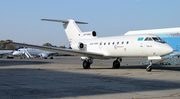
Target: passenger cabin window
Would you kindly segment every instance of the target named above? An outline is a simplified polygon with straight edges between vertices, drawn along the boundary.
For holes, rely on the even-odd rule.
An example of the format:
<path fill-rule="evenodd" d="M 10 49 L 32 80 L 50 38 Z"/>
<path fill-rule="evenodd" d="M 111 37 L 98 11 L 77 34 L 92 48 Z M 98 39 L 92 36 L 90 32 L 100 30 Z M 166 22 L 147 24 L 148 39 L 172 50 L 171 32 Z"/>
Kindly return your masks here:
<path fill-rule="evenodd" d="M 127 45 L 129 42 L 130 41 L 127 41 Z"/>
<path fill-rule="evenodd" d="M 112 44 L 114 45 L 114 41 Z"/>
<path fill-rule="evenodd" d="M 110 45 L 110 42 L 107 44 Z"/>
<path fill-rule="evenodd" d="M 102 43 L 99 44 L 102 45 Z"/>
<path fill-rule="evenodd" d="M 124 42 L 121 43 L 124 44 Z"/>
<path fill-rule="evenodd" d="M 106 45 L 106 43 L 103 44 Z"/>
<path fill-rule="evenodd" d="M 119 45 L 119 42 L 117 42 L 117 45 Z"/>

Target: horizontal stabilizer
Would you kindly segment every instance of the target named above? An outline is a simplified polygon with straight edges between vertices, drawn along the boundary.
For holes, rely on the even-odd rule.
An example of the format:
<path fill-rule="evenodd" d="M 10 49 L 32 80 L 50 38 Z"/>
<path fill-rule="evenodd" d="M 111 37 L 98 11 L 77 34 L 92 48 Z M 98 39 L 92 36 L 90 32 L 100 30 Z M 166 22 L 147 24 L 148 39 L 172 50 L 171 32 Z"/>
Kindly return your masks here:
<path fill-rule="evenodd" d="M 42 19 L 40 20 L 47 21 L 52 21 L 57 22 L 68 23 L 70 21 L 68 20 L 60 20 L 48 19 Z M 89 24 L 85 22 L 82 22 L 74 21 L 78 24 Z"/>

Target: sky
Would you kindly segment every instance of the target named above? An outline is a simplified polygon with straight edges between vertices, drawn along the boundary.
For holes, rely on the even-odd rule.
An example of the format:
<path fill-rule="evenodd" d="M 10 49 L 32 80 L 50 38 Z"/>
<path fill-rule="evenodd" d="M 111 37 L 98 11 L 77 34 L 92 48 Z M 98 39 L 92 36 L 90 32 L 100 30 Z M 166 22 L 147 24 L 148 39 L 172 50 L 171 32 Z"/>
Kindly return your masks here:
<path fill-rule="evenodd" d="M 55 19 L 64 20 L 73 19 L 77 21 L 87 22 L 89 24 L 77 24 L 83 32 L 96 31 L 98 37 L 116 36 L 121 35 L 129 31 L 140 30 L 166 28 L 180 27 L 180 0 L 0 0 L 0 40 L 5 40 L 10 39 L 15 42 L 31 44 L 38 45 L 42 45 L 45 43 L 50 43 L 57 46 L 64 46 L 69 47 L 69 42 L 65 33 L 62 23 L 46 21 L 41 21 L 41 19 Z"/>

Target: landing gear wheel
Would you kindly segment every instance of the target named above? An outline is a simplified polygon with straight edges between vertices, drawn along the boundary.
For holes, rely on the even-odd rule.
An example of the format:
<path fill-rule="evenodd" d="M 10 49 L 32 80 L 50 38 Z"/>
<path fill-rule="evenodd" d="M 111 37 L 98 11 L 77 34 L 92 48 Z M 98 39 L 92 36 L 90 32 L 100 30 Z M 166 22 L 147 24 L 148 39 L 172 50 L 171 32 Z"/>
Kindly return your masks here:
<path fill-rule="evenodd" d="M 113 62 L 113 68 L 117 69 L 120 68 L 120 61 L 116 60 Z"/>
<path fill-rule="evenodd" d="M 149 64 L 150 63 L 146 68 L 146 71 L 149 72 L 151 72 L 153 63 L 152 64 L 152 60 L 149 60 Z"/>
<path fill-rule="evenodd" d="M 147 66 L 146 69 L 147 72 L 151 72 L 152 68 L 152 66 Z"/>
<path fill-rule="evenodd" d="M 90 63 L 88 61 L 84 60 L 83 63 L 83 68 L 86 69 L 90 69 Z"/>
<path fill-rule="evenodd" d="M 53 57 L 50 57 L 50 59 L 53 59 Z"/>

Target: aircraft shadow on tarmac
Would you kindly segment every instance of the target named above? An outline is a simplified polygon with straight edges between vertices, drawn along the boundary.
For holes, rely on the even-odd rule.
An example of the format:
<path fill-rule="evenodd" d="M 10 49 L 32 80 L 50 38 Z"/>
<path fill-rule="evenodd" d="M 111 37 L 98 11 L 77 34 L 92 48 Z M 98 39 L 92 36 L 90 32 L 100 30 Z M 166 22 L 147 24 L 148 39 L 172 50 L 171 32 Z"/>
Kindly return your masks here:
<path fill-rule="evenodd" d="M 24 61 L 10 60 L 0 60 L 0 66 L 9 66 L 22 65 L 32 65 L 43 64 L 47 64 L 52 62 L 40 61 L 26 61 L 22 60 Z"/>
<path fill-rule="evenodd" d="M 129 77 L 120 77 L 108 76 L 91 74 L 77 73 L 68 72 L 56 71 L 47 70 L 33 69 L 0 69 L 1 77 L 0 85 L 1 89 L 0 90 L 0 94 L 1 98 L 16 99 L 23 99 L 34 98 L 38 99 L 47 98 L 55 98 L 76 97 L 80 96 L 99 95 L 104 95 L 109 94 L 138 92 L 153 91 L 165 90 L 180 89 L 180 83 L 178 82 L 166 81 L 158 80 L 140 79 Z"/>
<path fill-rule="evenodd" d="M 170 65 L 153 65 L 152 68 L 153 68 L 152 70 L 153 71 L 154 68 L 154 70 L 169 70 L 176 71 L 180 71 L 180 66 L 178 65 L 172 65 L 174 66 Z M 125 65 L 119 67 L 121 68 L 118 69 L 147 69 L 145 68 L 149 65 L 130 65 L 124 66 Z M 93 68 L 93 67 L 90 69 L 114 69 L 112 68 Z"/>
<path fill-rule="evenodd" d="M 154 65 L 151 67 L 155 70 L 169 70 L 176 71 L 180 71 L 180 66 L 176 65 L 170 66 L 172 65 Z M 133 66 L 122 66 L 119 68 L 124 69 L 145 69 L 147 65 L 137 65 Z"/>

